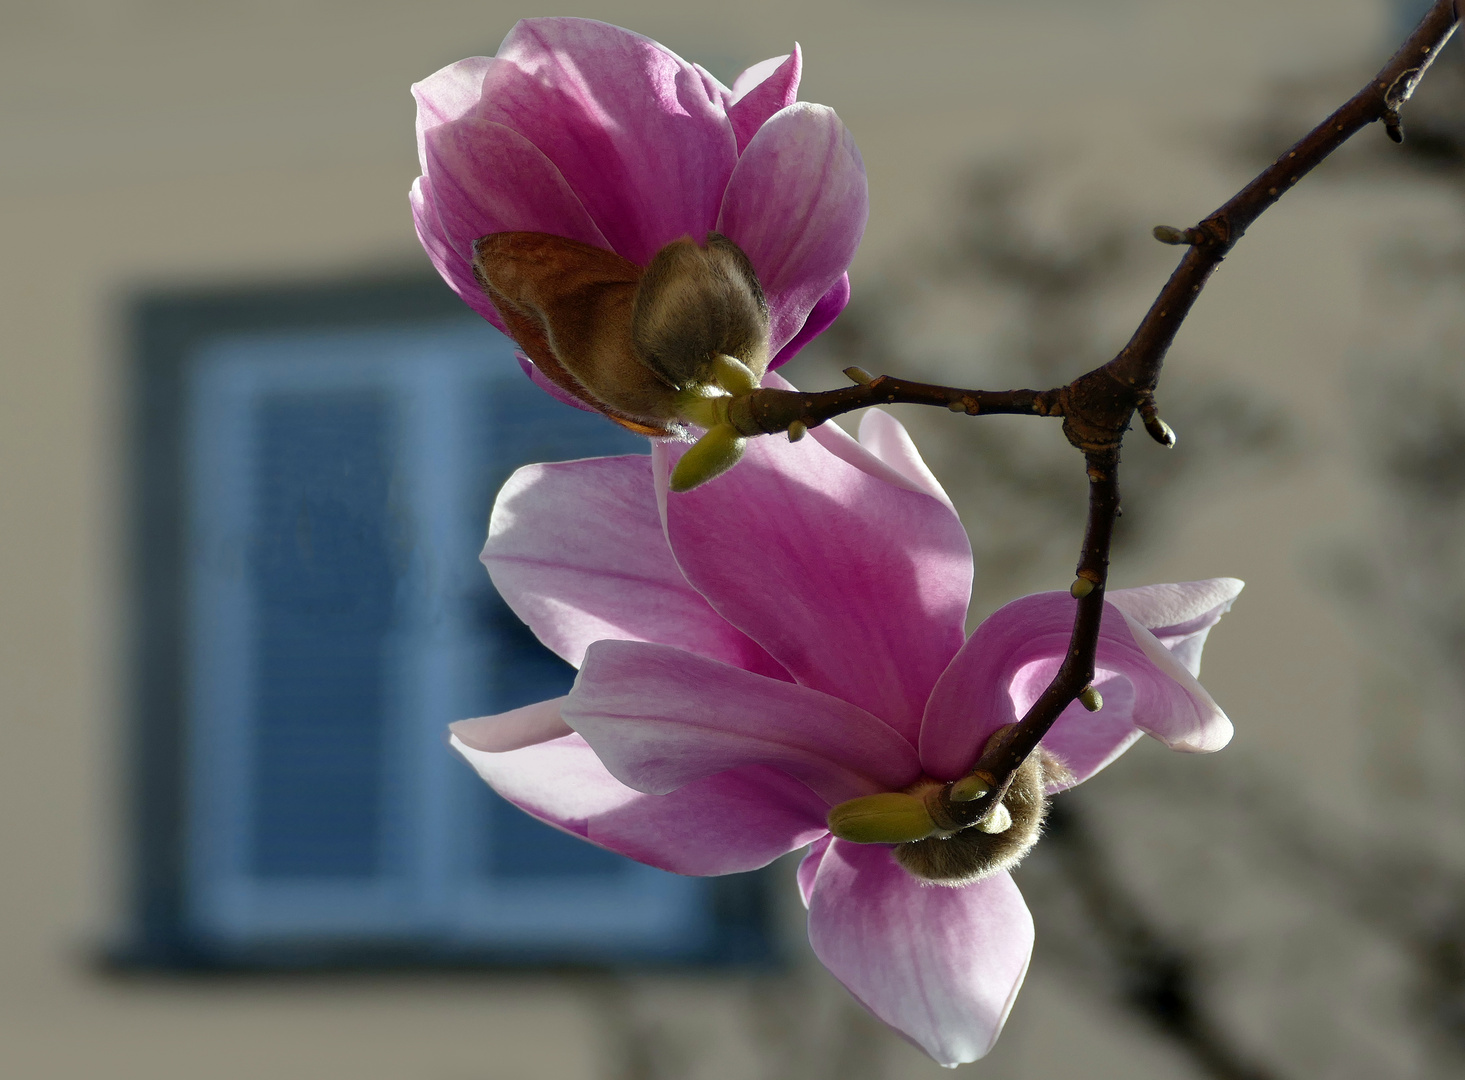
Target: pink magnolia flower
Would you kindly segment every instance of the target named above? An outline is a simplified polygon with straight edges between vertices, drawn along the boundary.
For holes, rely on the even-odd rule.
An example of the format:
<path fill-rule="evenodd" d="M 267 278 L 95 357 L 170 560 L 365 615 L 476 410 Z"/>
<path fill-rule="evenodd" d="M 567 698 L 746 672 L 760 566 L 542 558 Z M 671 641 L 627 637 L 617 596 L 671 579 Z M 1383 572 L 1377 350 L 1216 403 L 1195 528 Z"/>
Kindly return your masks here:
<path fill-rule="evenodd" d="M 474 242 L 502 231 L 547 233 L 608 250 L 644 268 L 661 248 L 687 235 L 700 243 L 711 230 L 730 238 L 748 256 L 768 303 L 771 367 L 785 362 L 833 321 L 850 297 L 847 270 L 863 232 L 869 206 L 863 165 L 853 140 L 831 108 L 796 101 L 801 65 L 800 51 L 759 63 L 736 78 L 732 89 L 652 40 L 605 23 L 573 18 L 542 18 L 518 22 L 493 58 L 474 57 L 446 67 L 413 87 L 418 104 L 417 141 L 422 172 L 409 195 L 419 238 L 439 272 L 462 299 L 506 334 L 511 332 L 473 274 Z M 522 355 L 526 373 L 561 400 L 587 408 L 565 385 L 555 386 Z"/>
<path fill-rule="evenodd" d="M 498 496 L 483 557 L 502 596 L 547 646 L 581 670 L 569 696 L 454 725 L 453 745 L 501 795 L 543 821 L 634 859 L 681 874 L 708 875 L 750 870 L 811 844 L 799 872 L 815 954 L 869 1010 L 945 1065 L 981 1058 L 995 1041 L 1028 967 L 1032 920 L 1010 875 L 1000 872 L 964 887 L 935 886 L 912 878 L 892 858 L 892 846 L 830 839 L 825 820 L 831 806 L 858 796 L 903 789 L 924 776 L 946 781 L 966 774 L 992 731 L 1019 718 L 1053 674 L 1066 648 L 1075 602 L 1064 592 L 1015 600 L 964 637 L 973 566 L 968 539 L 947 498 L 896 420 L 872 410 L 862 420 L 859 443 L 827 424 L 795 444 L 773 436 L 753 440 L 740 467 L 692 493 L 667 495 L 667 477 L 681 448 L 657 442 L 651 455 L 529 466 L 516 473 Z M 1147 732 L 1178 751 L 1212 751 L 1229 741 L 1231 724 L 1195 678 L 1205 637 L 1239 591 L 1240 581 L 1218 580 L 1111 592 L 1098 653 L 1102 712 L 1067 709 L 1043 743 L 1081 782 Z"/>

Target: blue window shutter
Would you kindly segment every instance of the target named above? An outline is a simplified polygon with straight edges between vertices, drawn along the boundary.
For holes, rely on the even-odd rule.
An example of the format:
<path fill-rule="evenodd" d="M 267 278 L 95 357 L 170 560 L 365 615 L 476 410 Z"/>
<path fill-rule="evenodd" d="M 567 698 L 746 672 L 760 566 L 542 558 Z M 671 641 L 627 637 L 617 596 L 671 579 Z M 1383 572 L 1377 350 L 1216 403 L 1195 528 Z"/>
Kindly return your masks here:
<path fill-rule="evenodd" d="M 254 629 L 255 685 L 248 867 L 258 878 L 373 877 L 380 873 L 388 696 L 385 639 L 394 628 L 398 564 L 385 511 L 391 471 L 389 405 L 381 393 L 349 392 L 262 396 L 255 407 L 254 534 L 249 571 L 257 608 Z"/>
<path fill-rule="evenodd" d="M 715 932 L 711 885 L 641 866 L 537 822 L 500 799 L 443 746 L 443 729 L 454 718 L 502 711 L 567 692 L 574 672 L 538 642 L 498 596 L 477 560 L 494 494 L 516 467 L 534 461 L 645 451 L 645 443 L 597 415 L 567 409 L 525 380 L 499 338 L 485 326 L 446 325 L 392 331 L 267 334 L 221 339 L 198 357 L 188 389 L 189 620 L 187 910 L 195 935 L 229 957 L 310 956 L 326 948 L 358 956 L 385 947 L 441 957 L 571 961 L 687 958 L 706 955 Z"/>

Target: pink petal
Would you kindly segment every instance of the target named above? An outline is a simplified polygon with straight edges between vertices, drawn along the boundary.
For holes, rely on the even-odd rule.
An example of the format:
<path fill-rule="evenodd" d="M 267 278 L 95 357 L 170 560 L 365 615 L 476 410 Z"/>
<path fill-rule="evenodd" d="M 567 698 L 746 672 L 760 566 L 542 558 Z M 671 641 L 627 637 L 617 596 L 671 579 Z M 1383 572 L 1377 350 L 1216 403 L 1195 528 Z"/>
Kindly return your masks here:
<path fill-rule="evenodd" d="M 802 326 L 790 341 L 779 350 L 770 364 L 770 369 L 776 369 L 793 359 L 802 348 L 830 326 L 849 302 L 851 291 L 847 272 L 817 302 Z"/>
<path fill-rule="evenodd" d="M 801 686 L 766 678 L 668 646 L 622 641 L 600 641 L 589 648 L 574 687 L 562 711 L 563 719 L 593 747 L 611 774 L 627 785 L 654 795 L 673 791 L 692 781 L 729 769 L 752 765 L 771 765 L 798 779 L 832 804 L 862 795 L 902 788 L 918 778 L 919 764 L 912 746 L 881 721 L 848 702 Z"/>
<path fill-rule="evenodd" d="M 1195 582 L 1153 585 L 1107 592 L 1106 599 L 1146 628 L 1169 649 L 1194 676 L 1199 676 L 1201 653 L 1210 628 L 1228 611 L 1245 584 L 1236 578 L 1217 578 Z"/>
<path fill-rule="evenodd" d="M 825 853 L 833 840 L 833 836 L 827 835 L 812 844 L 800 862 L 796 875 L 797 883 L 805 908 L 809 906 L 819 866 Z"/>
<path fill-rule="evenodd" d="M 561 711 L 565 698 L 561 697 L 532 704 L 500 714 L 457 721 L 449 725 L 450 732 L 467 747 L 484 752 L 501 753 L 545 742 L 572 734 L 572 729 L 562 720 Z"/>
<path fill-rule="evenodd" d="M 554 165 L 535 146 L 517 132 L 500 124 L 468 118 L 435 129 L 427 134 L 426 150 L 432 195 L 442 227 L 454 248 L 468 261 L 472 261 L 474 241 L 492 233 L 511 231 L 548 232 L 604 249 L 609 244 Z"/>
<path fill-rule="evenodd" d="M 710 97 L 721 102 L 725 113 L 733 98 L 733 92 L 715 76 L 700 64 L 695 62 L 691 65 L 702 79 Z"/>
<path fill-rule="evenodd" d="M 634 456 L 528 466 L 517 471 L 498 493 L 482 558 L 501 596 L 546 646 L 577 668 L 591 642 L 606 638 L 665 643 L 771 677 L 788 679 L 787 673 L 757 644 L 723 620 L 685 580 L 673 559 L 662 529 L 648 457 Z"/>
<path fill-rule="evenodd" d="M 741 462 L 722 476 L 690 492 L 668 495 L 665 482 L 683 447 L 655 443 L 653 457 L 669 541 L 682 573 L 722 617 L 759 643 L 802 684 L 841 698 L 877 716 L 913 741 L 917 737 L 921 708 L 934 682 L 961 644 L 972 571 L 969 541 L 956 516 L 935 498 L 876 478 L 829 452 L 817 437 L 790 444 L 782 435 L 751 439 Z M 882 463 L 880 468 L 909 484 Z"/>
<path fill-rule="evenodd" d="M 428 177 L 418 177 L 410 191 L 409 198 L 418 237 L 433 264 L 450 288 L 474 310 L 507 335 L 507 328 L 474 275 L 469 261 L 454 248 L 443 229 L 432 200 L 432 188 Z"/>
<path fill-rule="evenodd" d="M 981 1059 L 994 1045 L 1026 974 L 1034 937 L 1033 921 L 1011 876 L 1003 872 L 963 888 L 945 888 L 916 881 L 895 863 L 887 846 L 851 844 L 837 840 L 830 844 L 819 862 L 809 905 L 809 936 L 815 954 L 866 1008 L 944 1066 Z"/>
<path fill-rule="evenodd" d="M 668 795 L 645 795 L 615 781 L 580 736 L 572 736 L 506 753 L 484 753 L 454 737 L 451 744 L 500 795 L 542 821 L 641 862 L 680 874 L 715 875 L 756 869 L 827 834 L 824 826 L 825 803 L 805 786 L 772 768 L 748 767 L 693 782 Z"/>
<path fill-rule="evenodd" d="M 1066 783 L 1048 783 L 1049 794 L 1082 783 L 1120 757 L 1143 733 L 1133 722 L 1135 690 L 1128 678 L 1101 669 L 1096 675 L 1095 687 L 1103 697 L 1103 708 L 1095 715 L 1076 702 L 1065 709 L 1043 740 L 1046 749 L 1060 757 L 1072 775 Z M 1027 664 L 1016 676 L 1009 692 L 1016 718 L 1023 715 L 1050 682 L 1060 666 L 1061 657 Z"/>
<path fill-rule="evenodd" d="M 927 707 L 920 738 L 921 761 L 929 774 L 944 779 L 956 778 L 971 767 L 986 740 L 996 728 L 1015 721 L 1036 696 L 1067 650 L 1076 602 L 1067 593 L 1055 592 L 1024 597 L 1005 606 L 980 625 L 937 683 Z M 1097 742 L 1113 741 L 1095 769 L 1123 750 L 1111 748 L 1131 738 L 1121 719 L 1178 750 L 1204 752 L 1223 747 L 1231 735 L 1230 721 L 1192 675 L 1149 632 L 1111 605 L 1106 605 L 1097 655 L 1106 707 L 1090 728 L 1076 710 L 1066 714 L 1044 740 L 1046 746 L 1080 773 L 1094 761 Z M 1123 696 L 1108 680 L 1126 679 L 1134 696 Z M 1069 733 L 1082 733 L 1082 738 L 1069 739 Z"/>
<path fill-rule="evenodd" d="M 490 67 L 497 62 L 492 58 L 472 57 L 447 66 L 411 87 L 417 106 L 416 129 L 420 168 L 426 174 L 428 165 L 425 148 L 427 133 L 470 114 L 478 105 L 482 97 L 484 80 Z"/>
<path fill-rule="evenodd" d="M 781 68 L 785 68 L 792 54 L 783 54 L 760 61 L 745 69 L 735 77 L 731 90 L 732 101 L 736 101 L 745 96 L 775 74 Z M 797 42 L 794 50 L 800 50 Z"/>
<path fill-rule="evenodd" d="M 889 484 L 922 494 L 934 494 L 927 485 L 912 479 L 899 469 L 887 463 L 835 423 L 825 423 L 810 430 L 810 435 L 819 445 L 839 459 L 870 476 Z M 789 390 L 797 389 L 778 373 L 771 372 L 762 379 L 765 387 Z M 943 489 L 939 498 L 947 507 L 952 506 Z"/>
<path fill-rule="evenodd" d="M 776 353 L 795 337 L 817 304 L 847 270 L 860 241 L 868 214 L 868 195 L 863 163 L 852 137 L 832 109 L 807 103 L 796 103 L 775 114 L 760 127 L 737 162 L 724 196 L 716 229 L 740 245 L 750 258 L 768 300 L 772 322 L 772 351 Z"/>
<path fill-rule="evenodd" d="M 955 510 L 948 495 L 924 461 L 907 431 L 899 421 L 879 408 L 866 409 L 861 418 L 859 428 L 859 444 L 884 463 L 898 472 L 917 489 L 925 492 Z"/>
<path fill-rule="evenodd" d="M 688 233 L 699 239 L 714 227 L 722 197 L 737 156 L 735 140 L 721 101 L 694 67 L 652 40 L 603 23 L 573 18 L 523 19 L 508 34 L 483 81 L 483 98 L 473 115 L 513 128 L 552 160 L 616 252 L 643 266 L 666 244 Z"/>
<path fill-rule="evenodd" d="M 741 154 L 760 127 L 773 115 L 796 101 L 801 72 L 801 50 L 796 42 L 792 54 L 764 61 L 744 71 L 734 83 L 732 103 L 727 112 L 737 140 L 737 150 Z"/>

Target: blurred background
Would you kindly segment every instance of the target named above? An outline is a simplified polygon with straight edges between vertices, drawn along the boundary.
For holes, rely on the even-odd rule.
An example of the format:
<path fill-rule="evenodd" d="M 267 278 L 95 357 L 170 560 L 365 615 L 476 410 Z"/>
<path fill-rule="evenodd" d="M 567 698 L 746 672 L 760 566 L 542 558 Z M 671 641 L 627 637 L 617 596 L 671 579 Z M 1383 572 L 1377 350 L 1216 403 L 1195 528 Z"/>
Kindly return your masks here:
<path fill-rule="evenodd" d="M 466 778 L 437 735 L 443 720 L 536 699 L 566 676 L 517 631 L 473 563 L 493 490 L 519 461 L 625 450 L 608 424 L 558 422 L 549 441 L 501 343 L 430 275 L 405 203 L 416 168 L 408 84 L 463 56 L 490 53 L 518 17 L 591 15 L 654 37 L 723 78 L 802 42 L 805 99 L 833 105 L 856 135 L 870 173 L 872 210 L 848 312 L 784 373 L 810 389 L 841 385 L 844 365 L 972 386 L 1052 385 L 1104 360 L 1120 347 L 1177 259 L 1148 229 L 1199 220 L 1378 69 L 1425 5 L 1397 0 L 1058 0 L 1041 6 L 1009 0 L 786 0 L 719 7 L 627 2 L 515 8 L 492 2 L 11 0 L 0 7 L 0 332 L 5 378 L 0 415 L 0 1074 L 21 1077 L 242 1077 L 891 1080 L 937 1075 L 936 1066 L 866 1016 L 808 955 L 789 865 L 715 884 L 651 874 L 539 833 Z M 1406 114 L 1403 149 L 1369 129 L 1254 226 L 1210 285 L 1172 352 L 1159 397 L 1178 449 L 1130 441 L 1115 585 L 1237 575 L 1249 586 L 1207 646 L 1204 681 L 1238 727 L 1233 746 L 1210 758 L 1177 757 L 1145 743 L 1057 807 L 1048 837 L 1017 874 L 1039 926 L 1033 969 L 996 1051 L 966 1071 L 993 1079 L 1451 1077 L 1465 1072 L 1465 434 L 1465 49 L 1455 40 Z M 1069 582 L 1081 527 L 1082 474 L 1054 424 L 902 412 L 971 530 L 978 566 L 974 618 L 1019 594 Z"/>

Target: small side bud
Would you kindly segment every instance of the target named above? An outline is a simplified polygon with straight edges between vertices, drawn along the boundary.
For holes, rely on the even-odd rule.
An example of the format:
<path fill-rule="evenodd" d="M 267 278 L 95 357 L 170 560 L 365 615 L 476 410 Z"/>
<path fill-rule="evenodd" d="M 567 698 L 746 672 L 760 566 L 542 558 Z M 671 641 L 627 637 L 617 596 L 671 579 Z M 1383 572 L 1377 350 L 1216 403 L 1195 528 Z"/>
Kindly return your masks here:
<path fill-rule="evenodd" d="M 686 492 L 720 475 L 736 464 L 743 454 L 747 441 L 731 424 L 720 424 L 712 428 L 685 453 L 671 474 L 669 485 L 672 492 Z"/>
<path fill-rule="evenodd" d="M 734 396 L 749 393 L 759 387 L 759 377 L 745 364 L 737 358 L 724 354 L 717 354 L 712 357 L 713 381 L 729 394 Z"/>
<path fill-rule="evenodd" d="M 1003 799 L 980 823 L 950 834 L 939 832 L 919 840 L 898 845 L 892 853 L 897 862 L 914 877 L 937 884 L 959 887 L 1016 866 L 1037 841 L 1048 804 L 1044 786 L 1048 780 L 1058 781 L 1069 775 L 1063 765 L 1039 746 L 1016 772 Z"/>
<path fill-rule="evenodd" d="M 859 385 L 868 385 L 873 382 L 875 377 L 859 366 L 851 366 L 843 369 L 843 373 L 853 382 Z"/>
<path fill-rule="evenodd" d="M 971 774 L 953 782 L 949 792 L 950 799 L 955 802 L 967 802 L 974 801 L 986 795 L 990 790 L 990 783 L 983 777 L 977 774 Z"/>
<path fill-rule="evenodd" d="M 1078 576 L 1070 586 L 1070 593 L 1073 598 L 1081 600 L 1091 594 L 1095 587 L 1095 583 L 1087 578 Z"/>
<path fill-rule="evenodd" d="M 1157 415 L 1143 417 L 1144 426 L 1148 434 L 1157 442 L 1168 449 L 1173 449 L 1177 441 L 1176 434 L 1171 426 Z"/>
<path fill-rule="evenodd" d="M 1103 706 L 1103 700 L 1101 695 L 1092 685 L 1088 685 L 1078 694 L 1078 700 L 1087 711 L 1095 713 L 1101 710 Z"/>
<path fill-rule="evenodd" d="M 1006 832 L 1012 827 L 1013 821 L 1011 814 L 1005 804 L 999 803 L 982 818 L 978 820 L 974 827 L 989 835 L 998 835 Z"/>
<path fill-rule="evenodd" d="M 853 799 L 830 808 L 827 820 L 830 831 L 835 837 L 855 843 L 906 843 L 926 839 L 938 830 L 922 799 L 914 795 L 898 792 L 888 792 Z"/>
<path fill-rule="evenodd" d="M 789 442 L 796 442 L 802 439 L 807 432 L 807 425 L 801 421 L 794 421 L 788 426 L 787 433 Z"/>
<path fill-rule="evenodd" d="M 1152 231 L 1153 237 L 1160 242 L 1170 245 L 1191 245 L 1191 240 L 1186 231 L 1165 225 L 1156 225 Z"/>

